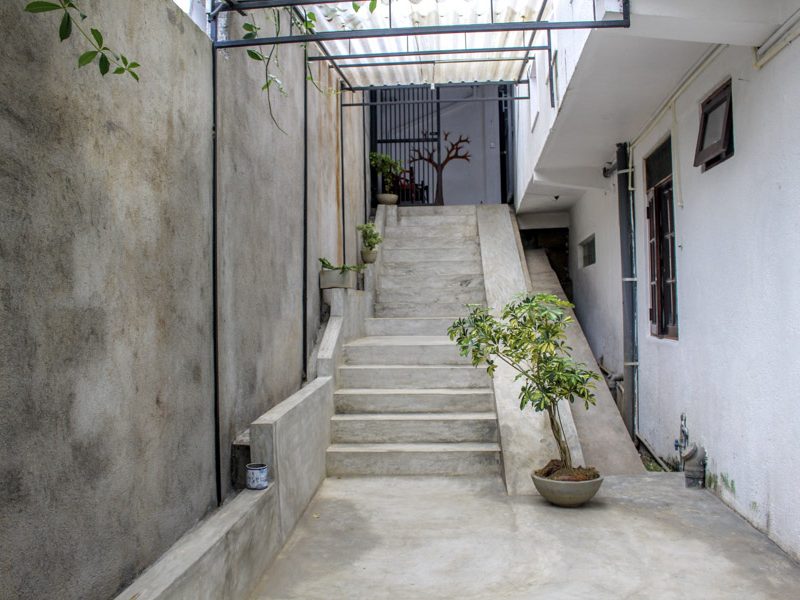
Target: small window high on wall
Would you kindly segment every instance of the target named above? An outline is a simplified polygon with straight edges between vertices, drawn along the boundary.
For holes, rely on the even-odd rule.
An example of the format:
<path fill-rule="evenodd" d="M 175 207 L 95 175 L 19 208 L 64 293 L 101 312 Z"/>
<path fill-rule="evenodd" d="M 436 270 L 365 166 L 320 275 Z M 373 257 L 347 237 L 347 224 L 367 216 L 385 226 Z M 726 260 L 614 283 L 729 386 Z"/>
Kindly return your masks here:
<path fill-rule="evenodd" d="M 699 129 L 694 162 L 694 166 L 702 166 L 704 172 L 732 156 L 734 152 L 731 80 L 722 86 L 716 90 L 701 104 Z"/>
<path fill-rule="evenodd" d="M 658 337 L 677 339 L 678 335 L 677 288 L 676 269 L 674 207 L 673 196 L 671 138 L 667 140 L 645 159 L 647 194 L 648 245 L 649 263 L 650 312 L 651 333 Z"/>
<path fill-rule="evenodd" d="M 593 234 L 580 243 L 582 262 L 582 266 L 586 267 L 596 263 L 596 257 L 595 236 Z"/>

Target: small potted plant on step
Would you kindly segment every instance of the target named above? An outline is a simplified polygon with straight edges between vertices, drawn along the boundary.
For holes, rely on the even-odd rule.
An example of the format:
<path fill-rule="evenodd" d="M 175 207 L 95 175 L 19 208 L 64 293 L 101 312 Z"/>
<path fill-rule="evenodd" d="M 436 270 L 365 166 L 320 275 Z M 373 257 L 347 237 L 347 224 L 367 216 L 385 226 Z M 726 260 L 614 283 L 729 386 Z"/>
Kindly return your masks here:
<path fill-rule="evenodd" d="M 505 306 L 499 319 L 491 315 L 488 308 L 469 304 L 470 315 L 454 322 L 448 330 L 449 336 L 458 343 L 462 355 L 471 357 L 474 366 L 485 364 L 490 377 L 495 371 L 497 358 L 517 370 L 516 379 L 523 383 L 519 396 L 521 410 L 530 404 L 535 412 L 546 412 L 560 456 L 532 474 L 534 485 L 541 495 L 551 503 L 561 506 L 578 506 L 593 498 L 603 480 L 593 467 L 573 466 L 569 447 L 558 409 L 559 401 L 583 401 L 587 410 L 595 401 L 592 391 L 598 375 L 570 357 L 565 334 L 566 326 L 574 320 L 565 312 L 572 304 L 552 295 L 538 294 L 519 297 Z"/>
<path fill-rule="evenodd" d="M 364 265 L 349 265 L 345 264 L 337 266 L 332 264 L 327 258 L 319 258 L 322 268 L 320 272 L 320 289 L 341 288 L 357 289 L 357 273 L 364 269 Z"/>
<path fill-rule="evenodd" d="M 381 176 L 383 193 L 377 194 L 377 200 L 379 204 L 395 205 L 398 201 L 398 196 L 395 191 L 397 181 L 403 169 L 401 162 L 386 154 L 374 152 L 370 152 L 369 157 L 370 165 L 377 170 Z"/>
<path fill-rule="evenodd" d="M 371 264 L 375 262 L 377 257 L 377 246 L 383 242 L 383 239 L 377 230 L 373 222 L 367 222 L 367 223 L 357 226 L 357 230 L 362 233 L 362 243 L 361 256 L 364 263 Z"/>

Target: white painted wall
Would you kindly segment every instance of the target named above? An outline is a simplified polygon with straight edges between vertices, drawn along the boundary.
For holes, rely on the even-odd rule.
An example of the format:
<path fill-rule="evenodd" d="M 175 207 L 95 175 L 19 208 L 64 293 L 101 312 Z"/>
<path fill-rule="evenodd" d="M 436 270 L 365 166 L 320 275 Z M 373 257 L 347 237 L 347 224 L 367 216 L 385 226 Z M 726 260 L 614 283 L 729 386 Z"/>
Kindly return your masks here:
<path fill-rule="evenodd" d="M 718 495 L 795 556 L 800 556 L 800 506 L 797 483 L 800 478 L 800 391 L 800 265 L 800 123 L 796 105 L 800 95 L 800 47 L 791 45 L 761 70 L 755 69 L 750 48 L 729 48 L 716 59 L 677 101 L 674 122 L 670 113 L 635 147 L 638 266 L 641 281 L 647 274 L 642 160 L 671 130 L 675 171 L 679 341 L 660 340 L 649 335 L 647 286 L 639 285 L 640 393 L 640 430 L 661 455 L 672 455 L 681 412 L 686 412 L 691 440 L 705 446 L 709 454 L 708 472 L 719 479 Z M 732 76 L 735 156 L 705 173 L 692 166 L 699 118 L 698 104 L 718 85 Z"/>
<path fill-rule="evenodd" d="M 617 212 L 617 194 L 612 177 L 608 190 L 593 190 L 586 192 L 570 211 L 570 236 L 569 240 L 570 274 L 573 284 L 573 293 L 576 314 L 594 355 L 610 370 L 621 374 L 623 369 L 622 326 L 622 300 L 619 231 Z M 595 235 L 596 263 L 583 267 L 580 244 L 591 235 Z"/>
<path fill-rule="evenodd" d="M 675 104 L 634 147 L 639 320 L 639 431 L 662 456 L 676 458 L 673 442 L 678 434 L 681 413 L 686 412 L 691 441 L 705 446 L 709 455 L 708 469 L 720 498 L 800 559 L 800 503 L 797 498 L 800 461 L 800 333 L 800 123 L 797 106 L 800 90 L 800 48 L 795 42 L 760 70 L 754 67 L 752 47 L 726 47 L 679 96 Z M 616 194 L 611 181 L 608 188 L 586 191 L 570 210 L 571 273 L 579 318 L 594 352 L 621 366 L 621 299 Z M 661 340 L 650 336 L 644 181 L 644 158 L 671 134 L 673 142 L 676 213 L 679 341 Z M 705 173 L 692 165 L 698 127 L 700 101 L 729 77 L 733 82 L 735 156 Z M 532 133 L 530 110 L 518 110 L 518 199 L 532 180 L 537 162 L 554 160 L 570 119 L 564 104 L 556 114 L 544 96 Z M 666 93 L 656 102 L 621 95 L 617 112 L 604 113 L 583 128 L 590 135 L 603 134 L 609 155 L 596 163 L 613 159 L 614 144 L 643 129 L 648 114 L 653 115 L 670 94 Z M 606 39 L 609 47 L 627 48 L 627 57 L 641 57 L 631 65 L 648 66 L 648 53 L 659 47 L 665 64 L 689 69 L 697 47 L 681 41 L 671 44 L 620 34 Z M 559 75 L 559 86 L 568 85 L 561 99 L 604 90 L 611 80 L 598 69 L 582 81 L 583 89 L 573 89 L 567 81 L 573 61 L 592 60 L 581 40 L 562 37 L 555 44 L 566 43 L 566 77 Z M 597 264 L 584 270 L 580 265 L 579 242 L 595 233 Z M 538 69 L 539 93 L 546 92 L 543 60 Z M 566 154 L 558 167 L 574 167 Z M 633 67 L 627 76 L 640 80 Z M 557 10 L 569 2 L 555 0 Z"/>

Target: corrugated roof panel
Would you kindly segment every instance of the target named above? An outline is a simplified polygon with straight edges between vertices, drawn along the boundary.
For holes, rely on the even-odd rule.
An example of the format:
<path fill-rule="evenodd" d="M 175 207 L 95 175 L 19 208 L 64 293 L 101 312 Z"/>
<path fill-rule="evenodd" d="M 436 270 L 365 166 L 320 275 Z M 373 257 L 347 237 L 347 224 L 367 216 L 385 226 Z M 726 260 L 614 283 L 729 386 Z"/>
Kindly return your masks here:
<path fill-rule="evenodd" d="M 517 79 L 525 52 L 450 54 L 446 51 L 476 48 L 503 48 L 527 45 L 531 33 L 523 32 L 486 33 L 405 36 L 329 41 L 324 44 L 333 55 L 383 53 L 441 49 L 445 53 L 438 55 L 350 59 L 339 61 L 351 82 L 357 86 L 426 83 L 509 81 Z M 380 29 L 406 27 L 531 21 L 535 20 L 543 0 L 392 0 L 390 12 L 389 0 L 380 0 L 374 13 L 369 13 L 367 1 L 361 2 L 361 8 L 356 12 L 349 3 L 316 5 L 311 8 L 317 16 L 317 31 Z M 371 65 L 357 68 L 346 67 L 355 63 Z"/>

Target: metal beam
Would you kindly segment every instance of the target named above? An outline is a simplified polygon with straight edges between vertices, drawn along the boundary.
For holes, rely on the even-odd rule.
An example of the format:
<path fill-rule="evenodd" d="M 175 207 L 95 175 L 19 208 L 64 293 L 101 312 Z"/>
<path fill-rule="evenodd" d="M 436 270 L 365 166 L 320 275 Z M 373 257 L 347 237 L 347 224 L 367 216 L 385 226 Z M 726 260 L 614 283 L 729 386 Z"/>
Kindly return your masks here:
<path fill-rule="evenodd" d="M 520 71 L 518 77 L 517 76 L 518 81 L 521 81 L 526 67 L 529 59 L 530 53 L 533 49 L 533 45 L 537 31 L 536 33 L 535 31 L 531 33 L 525 60 L 521 66 Z M 543 16 L 547 6 L 548 0 L 543 0 L 536 18 L 536 22 L 540 22 Z M 549 50 L 549 44 L 548 47 L 542 48 Z"/>
<path fill-rule="evenodd" d="M 525 52 L 531 50 L 547 50 L 547 46 L 512 46 L 506 47 L 471 48 L 425 50 L 409 51 L 386 52 L 355 54 L 331 55 L 327 57 L 309 57 L 309 61 L 342 60 L 350 60 L 382 58 L 421 56 L 435 56 L 440 55 L 463 54 L 498 53 L 505 52 Z"/>
<path fill-rule="evenodd" d="M 324 31 L 311 34 L 303 34 L 251 39 L 227 40 L 214 43 L 216 48 L 250 47 L 255 46 L 370 38 L 480 33 L 524 31 L 539 31 L 623 28 L 631 26 L 626 10 L 626 19 L 601 21 L 541 22 L 531 21 L 507 23 L 486 23 L 455 25 L 371 29 L 344 31 Z M 623 7 L 629 6 L 627 1 L 623 0 Z"/>
<path fill-rule="evenodd" d="M 334 3 L 351 4 L 348 0 L 234 0 L 226 0 L 213 7 L 211 14 L 215 15 L 221 12 L 240 11 L 259 9 L 303 6 L 309 6 L 321 4 L 336 4 Z"/>
<path fill-rule="evenodd" d="M 518 82 L 514 81 L 498 80 L 500 81 L 482 81 L 449 83 L 436 83 L 433 85 L 437 88 L 462 87 L 494 86 L 507 85 L 518 85 Z M 406 84 L 396 84 L 386 85 L 354 86 L 353 91 L 366 91 L 387 90 L 407 88 L 431 88 L 432 83 Z M 420 102 L 427 103 L 436 102 L 433 100 L 426 99 Z"/>
<path fill-rule="evenodd" d="M 502 96 L 486 98 L 471 98 L 451 99 L 443 98 L 437 99 L 420 101 L 424 104 L 447 104 L 477 102 L 510 102 L 522 100 L 529 100 L 531 96 Z M 342 106 L 346 107 L 361 106 L 379 106 L 407 104 L 407 101 L 378 101 L 374 102 L 343 103 Z M 412 140 L 415 141 L 436 141 L 428 139 L 426 140 Z M 467 86 L 470 84 L 463 84 L 462 85 Z"/>
<path fill-rule="evenodd" d="M 493 58 L 476 58 L 454 59 L 397 61 L 385 62 L 347 63 L 339 63 L 337 68 L 363 68 L 370 67 L 431 65 L 443 64 L 466 63 L 501 62 L 513 62 L 527 60 L 523 57 L 495 57 Z M 332 64 L 329 68 L 333 68 Z"/>

